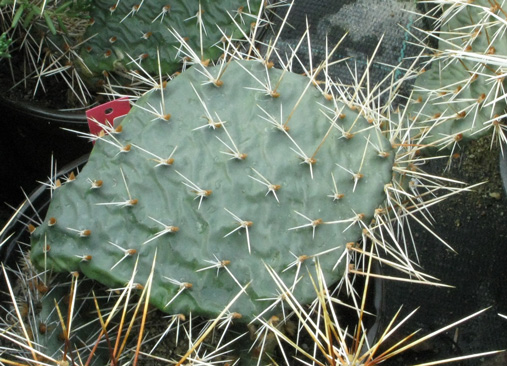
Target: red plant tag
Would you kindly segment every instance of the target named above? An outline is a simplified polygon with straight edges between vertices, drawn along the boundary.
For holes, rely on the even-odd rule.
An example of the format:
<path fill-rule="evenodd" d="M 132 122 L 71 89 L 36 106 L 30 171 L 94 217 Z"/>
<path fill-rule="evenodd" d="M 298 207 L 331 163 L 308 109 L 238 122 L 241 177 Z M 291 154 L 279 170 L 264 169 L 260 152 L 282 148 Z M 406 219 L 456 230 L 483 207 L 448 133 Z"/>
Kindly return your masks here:
<path fill-rule="evenodd" d="M 89 129 L 92 134 L 97 135 L 103 130 L 107 134 L 107 128 L 115 128 L 119 123 L 118 118 L 126 115 L 130 111 L 131 107 L 128 97 L 123 97 L 97 106 L 86 111 L 86 113 Z"/>

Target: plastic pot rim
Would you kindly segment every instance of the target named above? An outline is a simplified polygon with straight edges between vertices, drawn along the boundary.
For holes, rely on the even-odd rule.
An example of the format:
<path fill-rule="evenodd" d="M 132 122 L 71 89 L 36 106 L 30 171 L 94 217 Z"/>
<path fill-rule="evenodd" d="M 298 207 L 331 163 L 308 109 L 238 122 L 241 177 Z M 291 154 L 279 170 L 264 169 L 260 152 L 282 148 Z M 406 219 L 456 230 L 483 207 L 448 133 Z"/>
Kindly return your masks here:
<path fill-rule="evenodd" d="M 63 122 L 68 123 L 83 124 L 87 123 L 85 112 L 85 110 L 81 110 L 75 111 L 54 109 L 41 106 L 34 102 L 21 100 L 13 100 L 1 95 L 0 96 L 0 105 L 8 108 L 18 113 L 31 117 L 52 122 Z"/>

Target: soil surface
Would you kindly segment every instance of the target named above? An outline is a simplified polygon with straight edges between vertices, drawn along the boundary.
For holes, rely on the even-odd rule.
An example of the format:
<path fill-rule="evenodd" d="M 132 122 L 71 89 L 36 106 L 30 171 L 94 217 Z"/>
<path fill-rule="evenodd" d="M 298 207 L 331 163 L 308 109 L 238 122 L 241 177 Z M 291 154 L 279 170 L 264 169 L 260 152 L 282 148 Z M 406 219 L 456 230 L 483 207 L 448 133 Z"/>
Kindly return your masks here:
<path fill-rule="evenodd" d="M 486 312 L 456 327 L 450 329 L 422 346 L 387 364 L 402 365 L 419 363 L 426 361 L 507 348 L 507 319 L 501 318 L 498 313 L 507 314 L 507 245 L 507 201 L 499 171 L 499 146 L 490 149 L 490 138 L 483 138 L 475 142 L 464 144 L 459 158 L 454 161 L 451 168 L 443 176 L 471 184 L 485 182 L 470 192 L 456 195 L 429 209 L 435 223 L 431 229 L 450 245 L 455 251 L 449 249 L 431 234 L 414 224 L 414 234 L 422 269 L 426 273 L 433 275 L 452 288 L 436 287 L 396 282 L 386 282 L 386 305 L 385 321 L 389 320 L 402 305 L 402 316 L 419 308 L 404 328 L 404 335 L 421 328 L 420 334 L 425 335 L 480 310 L 489 308 Z M 506 365 L 506 358 L 504 354 L 497 356 L 485 357 L 457 363 L 463 365 Z M 423 168 L 429 172 L 439 174 L 445 169 L 446 159 Z"/>

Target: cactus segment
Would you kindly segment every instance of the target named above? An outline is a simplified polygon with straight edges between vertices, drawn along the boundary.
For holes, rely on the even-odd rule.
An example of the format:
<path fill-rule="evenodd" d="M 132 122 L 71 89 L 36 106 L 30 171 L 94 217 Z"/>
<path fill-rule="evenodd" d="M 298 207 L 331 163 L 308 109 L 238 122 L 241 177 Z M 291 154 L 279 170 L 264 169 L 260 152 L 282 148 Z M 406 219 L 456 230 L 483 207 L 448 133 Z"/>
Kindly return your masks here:
<path fill-rule="evenodd" d="M 23 263 L 24 258 L 21 263 L 23 268 L 21 273 L 27 276 L 25 281 L 18 281 L 19 300 L 18 304 L 19 314 L 23 319 L 26 332 L 30 337 L 30 348 L 36 350 L 39 356 L 38 363 L 55 364 L 55 360 L 70 359 L 69 353 L 78 353 L 84 360 L 89 356 L 91 349 L 87 342 L 95 340 L 100 329 L 100 323 L 95 310 L 96 305 L 105 307 L 106 301 L 100 299 L 95 304 L 92 290 L 99 292 L 99 288 L 93 287 L 90 280 L 80 281 L 78 273 L 66 274 L 59 274 L 53 277 L 47 274 L 39 275 L 33 272 L 32 265 Z M 110 355 L 106 346 L 100 345 L 94 352 L 94 358 L 98 364 L 107 364 Z M 19 334 L 24 334 L 23 330 L 19 329 Z M 43 282 L 44 276 L 49 282 Z M 14 328 L 21 327 L 17 323 Z M 61 365 L 67 364 L 64 360 Z"/>
<path fill-rule="evenodd" d="M 447 4 L 442 7 L 443 14 L 437 25 L 440 28 L 429 34 L 438 40 L 438 47 L 429 63 L 431 67 L 417 77 L 411 101 L 408 106 L 414 133 L 421 145 L 441 148 L 453 147 L 460 141 L 481 137 L 498 126 L 500 117 L 504 114 L 505 105 L 504 92 L 506 86 L 502 65 L 497 62 L 507 56 L 507 43 L 504 35 L 506 22 L 498 20 L 505 17 L 506 6 L 496 5 L 492 7 L 490 2 L 484 0 L 471 2 L 451 5 Z"/>
<path fill-rule="evenodd" d="M 82 44 L 80 55 L 84 64 L 83 71 L 94 76 L 102 76 L 104 72 L 138 70 L 140 65 L 146 73 L 157 76 L 160 72 L 164 75 L 171 74 L 181 69 L 187 53 L 181 42 L 186 42 L 191 49 L 195 50 L 202 61 L 216 60 L 224 52 L 222 40 L 224 36 L 236 38 L 241 36 L 241 31 L 248 34 L 252 23 L 257 19 L 261 4 L 261 0 L 249 1 L 240 0 L 208 1 L 187 0 L 146 2 L 130 0 L 120 1 L 95 1 L 90 14 L 93 21 L 84 34 L 86 41 Z M 158 51 L 163 62 L 159 71 Z M 178 39 L 176 34 L 180 34 L 182 39 Z"/>
<path fill-rule="evenodd" d="M 351 108 L 336 99 L 326 98 L 308 77 L 265 66 L 262 62 L 241 60 L 206 68 L 197 65 L 180 74 L 163 89 L 154 89 L 138 100 L 122 123 L 122 132 L 104 136 L 97 140 L 88 162 L 76 179 L 56 189 L 45 221 L 32 235 L 31 259 L 38 267 L 61 271 L 79 271 L 109 286 L 125 286 L 137 261 L 136 282 L 144 284 L 157 254 L 150 301 L 161 310 L 171 313 L 189 313 L 216 317 L 245 284 L 252 283 L 230 310 L 243 314 L 242 320 L 247 321 L 271 311 L 278 311 L 283 295 L 279 294 L 266 266 L 273 269 L 302 303 L 310 302 L 316 294 L 308 273 L 315 273 L 315 260 L 319 261 L 329 283 L 339 280 L 346 271 L 348 263 L 347 244 L 359 240 L 373 218 L 375 210 L 385 199 L 384 186 L 391 181 L 394 158 L 391 147 L 376 124 L 369 123 L 358 108 Z M 212 75 L 221 75 L 219 87 L 209 81 L 203 70 Z M 102 181 L 99 189 L 94 183 Z"/>

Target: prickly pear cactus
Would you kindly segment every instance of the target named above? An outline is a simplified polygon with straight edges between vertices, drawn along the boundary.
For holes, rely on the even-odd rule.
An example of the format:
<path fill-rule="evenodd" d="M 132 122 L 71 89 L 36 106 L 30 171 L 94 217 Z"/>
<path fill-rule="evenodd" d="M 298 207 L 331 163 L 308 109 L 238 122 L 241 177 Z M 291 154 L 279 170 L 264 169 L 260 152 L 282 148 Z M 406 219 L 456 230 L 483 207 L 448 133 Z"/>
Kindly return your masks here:
<path fill-rule="evenodd" d="M 504 94 L 505 86 L 503 66 L 503 60 L 507 54 L 507 42 L 504 36 L 506 26 L 504 20 L 507 6 L 484 0 L 440 5 L 442 14 L 436 26 L 436 30 L 429 34 L 438 40 L 438 49 L 434 50 L 427 69 L 417 77 L 409 110 L 418 141 L 421 145 L 435 146 L 439 148 L 455 146 L 461 140 L 480 137 L 493 129 L 493 134 L 500 136 L 500 116 L 504 114 L 505 105 Z"/>
<path fill-rule="evenodd" d="M 28 334 L 30 347 L 25 351 L 30 354 L 33 349 L 38 352 L 38 363 L 66 365 L 65 361 L 59 363 L 58 360 L 65 360 L 69 354 L 78 351 L 81 358 L 86 360 L 90 353 L 91 347 L 84 346 L 96 339 L 97 331 L 100 327 L 96 311 L 92 290 L 98 293 L 99 289 L 93 286 L 92 281 L 80 281 L 78 273 L 51 275 L 47 273 L 38 273 L 30 264 L 24 261 L 28 258 L 23 258 L 19 264 L 20 272 L 16 275 L 25 277 L 17 279 L 16 300 L 22 322 L 17 322 L 14 326 L 17 334 Z M 106 347 L 100 345 L 94 352 L 94 356 L 98 364 L 107 364 L 109 353 Z M 99 306 L 103 308 L 110 305 L 99 299 Z M 13 359 L 17 353 L 15 349 L 7 355 Z"/>
<path fill-rule="evenodd" d="M 216 316 L 247 283 L 251 283 L 231 309 L 248 321 L 265 311 L 274 311 L 282 298 L 267 268 L 271 266 L 302 303 L 314 299 L 315 290 L 309 277 L 319 260 L 329 282 L 340 279 L 347 266 L 347 244 L 358 240 L 371 221 L 375 211 L 385 198 L 384 186 L 391 181 L 394 157 L 389 144 L 376 125 L 368 122 L 357 107 L 347 105 L 324 93 L 307 77 L 269 67 L 261 62 L 241 60 L 209 68 L 195 66 L 179 75 L 164 88 L 152 90 L 138 101 L 119 127 L 97 140 L 89 161 L 77 177 L 56 189 L 45 222 L 33 232 L 31 258 L 38 267 L 61 271 L 79 271 L 109 286 L 120 287 L 128 283 L 137 261 L 136 282 L 144 286 L 155 258 L 151 303 L 167 312 Z"/>
<path fill-rule="evenodd" d="M 139 69 L 139 63 L 145 72 L 155 75 L 159 75 L 158 52 L 162 61 L 161 70 L 162 74 L 171 74 L 181 69 L 183 60 L 188 56 L 182 42 L 186 42 L 200 57 L 202 61 L 216 60 L 224 51 L 221 40 L 224 36 L 231 37 L 241 37 L 241 31 L 249 35 L 251 24 L 257 19 L 261 4 L 260 0 L 249 1 L 241 0 L 194 0 L 160 1 L 114 0 L 112 1 L 95 1 L 90 14 L 92 21 L 84 36 L 86 40 L 82 45 L 80 55 L 84 64 L 83 72 L 96 76 L 102 76 L 103 72 L 124 71 Z"/>

